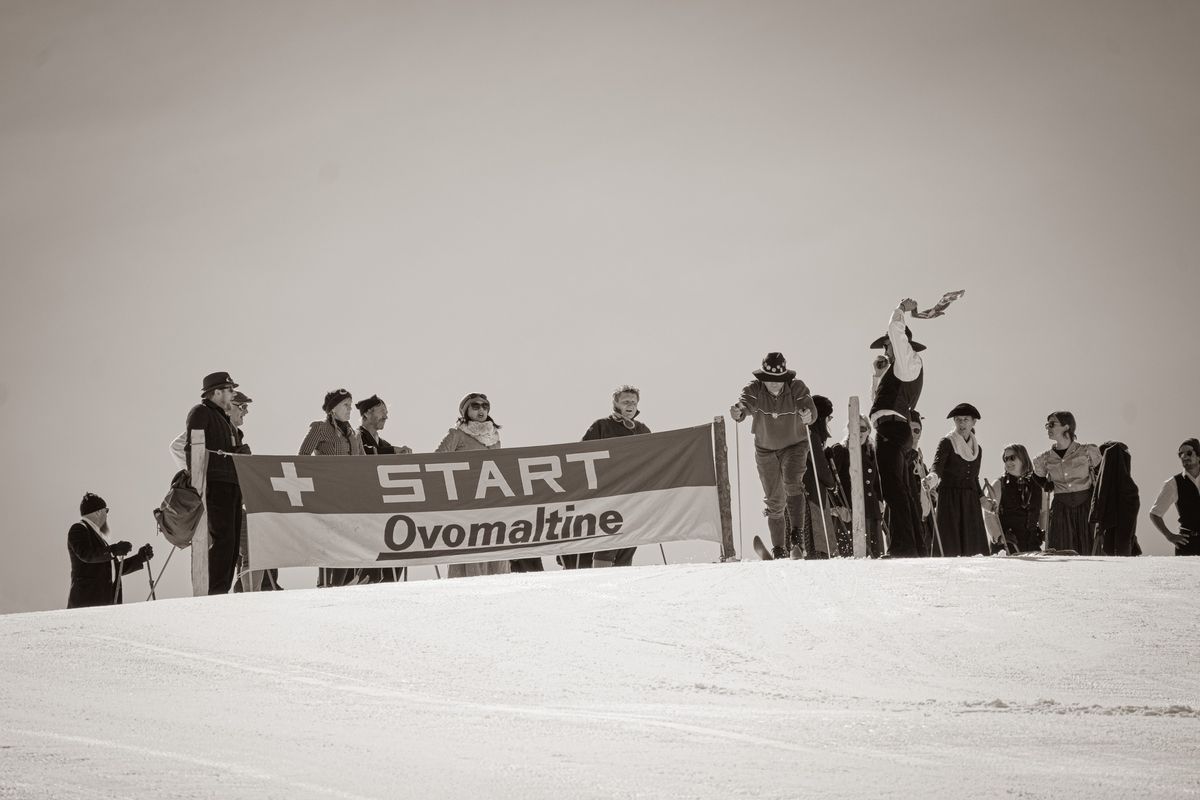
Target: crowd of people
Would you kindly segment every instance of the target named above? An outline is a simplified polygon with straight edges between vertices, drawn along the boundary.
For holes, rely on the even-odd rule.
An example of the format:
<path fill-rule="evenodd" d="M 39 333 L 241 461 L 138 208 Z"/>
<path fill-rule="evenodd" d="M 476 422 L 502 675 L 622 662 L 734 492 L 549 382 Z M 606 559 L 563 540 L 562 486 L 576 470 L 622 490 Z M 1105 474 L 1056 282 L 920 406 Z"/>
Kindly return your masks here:
<path fill-rule="evenodd" d="M 954 429 L 939 441 L 930 467 L 920 447 L 924 418 L 917 408 L 925 381 L 924 345 L 915 341 L 904 315 L 925 319 L 941 315 L 941 309 L 918 313 L 915 301 L 905 298 L 892 313 L 886 333 L 870 345 L 884 352 L 875 359 L 871 409 L 848 425 L 844 440 L 829 445 L 833 404 L 827 397 L 813 394 L 779 352 L 768 353 L 729 411 L 736 424 L 749 418 L 772 556 L 813 559 L 853 555 L 852 425 L 857 427 L 867 555 L 874 557 L 943 557 L 1047 551 L 1069 554 L 1140 555 L 1135 526 L 1140 503 L 1126 444 L 1110 441 L 1098 446 L 1078 441 L 1076 416 L 1067 410 L 1050 413 L 1045 425 L 1050 447 L 1033 458 L 1021 443 L 1002 449 L 1003 475 L 992 484 L 980 479 L 984 457 L 975 430 L 983 415 L 973 404 L 963 402 L 948 411 Z M 232 457 L 251 452 L 242 429 L 252 402 L 227 372 L 212 372 L 202 380 L 201 401 L 188 412 L 184 429 L 169 446 L 178 470 L 190 470 L 193 431 L 203 431 L 207 454 L 205 506 L 209 538 L 209 594 L 279 589 L 277 570 L 249 572 L 245 512 Z M 80 519 L 67 533 L 72 576 L 68 608 L 121 603 L 121 576 L 142 568 L 154 555 L 149 543 L 133 554 L 129 541 L 110 541 L 105 500 L 89 492 L 80 503 Z M 388 419 L 388 406 L 377 394 L 355 403 L 350 392 L 342 388 L 325 394 L 322 418 L 311 423 L 298 455 L 342 456 L 411 454 L 410 447 L 393 445 L 381 436 Z M 1200 443 L 1192 437 L 1178 448 L 1182 471 L 1165 482 L 1149 515 L 1154 525 L 1175 546 L 1177 555 L 1200 555 Z M 438 453 L 501 448 L 501 435 L 486 394 L 471 392 L 459 402 L 456 421 L 436 449 Z M 612 393 L 612 413 L 591 423 L 583 441 L 651 433 L 639 417 L 640 390 L 625 384 Z M 404 568 L 344 569 L 320 568 L 318 587 L 404 580 Z M 450 565 L 449 577 L 543 570 L 541 557 Z M 631 565 L 636 547 L 557 557 L 564 569 Z M 1181 529 L 1172 532 L 1163 516 L 1174 505 Z M 350 422 L 355 409 L 360 419 L 357 429 Z"/>

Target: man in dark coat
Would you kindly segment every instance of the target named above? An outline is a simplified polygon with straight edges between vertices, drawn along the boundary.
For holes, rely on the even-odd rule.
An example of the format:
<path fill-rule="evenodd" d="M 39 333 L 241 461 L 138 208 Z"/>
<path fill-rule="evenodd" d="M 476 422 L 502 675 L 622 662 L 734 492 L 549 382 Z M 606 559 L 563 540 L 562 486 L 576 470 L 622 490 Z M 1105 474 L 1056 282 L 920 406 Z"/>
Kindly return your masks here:
<path fill-rule="evenodd" d="M 116 571 L 117 559 L 128 555 L 133 547 L 127 540 L 110 544 L 107 537 L 109 531 L 107 523 L 108 509 L 104 500 L 96 494 L 86 493 L 80 504 L 81 520 L 70 527 L 67 542 L 71 568 L 71 583 L 67 608 L 74 608 L 112 605 L 123 603 L 119 576 L 138 571 L 153 555 L 152 545 L 146 544 L 135 555 L 120 562 L 120 575 Z"/>
<path fill-rule="evenodd" d="M 229 417 L 237 385 L 227 372 L 215 372 L 205 377 L 202 386 L 202 402 L 191 409 L 186 420 L 187 443 L 185 450 L 189 472 L 191 468 L 192 430 L 204 430 L 205 447 L 208 452 L 205 489 L 207 520 L 210 539 L 209 562 L 209 594 L 221 594 L 229 592 L 236 571 L 242 516 L 242 498 L 232 457 L 226 454 L 237 452 L 239 436 Z"/>
<path fill-rule="evenodd" d="M 612 397 L 612 413 L 605 417 L 595 420 L 585 433 L 581 441 L 587 441 L 651 433 L 650 429 L 636 418 L 639 414 L 640 391 L 635 387 L 625 384 L 614 391 Z M 562 555 L 558 561 L 566 569 L 595 567 L 598 560 L 602 566 L 631 566 L 637 547 L 632 547 L 574 555 Z"/>
<path fill-rule="evenodd" d="M 1138 487 L 1131 476 L 1131 458 L 1127 446 L 1122 442 L 1110 441 L 1100 445 L 1102 460 L 1095 490 L 1093 496 L 1089 521 L 1094 527 L 1096 549 L 1101 549 L 1104 556 L 1132 556 L 1141 551 L 1136 544 L 1136 528 L 1140 502 Z"/>
<path fill-rule="evenodd" d="M 354 404 L 360 414 L 361 420 L 359 431 L 365 455 L 387 455 L 408 454 L 412 452 L 411 448 L 404 446 L 397 447 L 384 440 L 380 434 L 388 419 L 388 410 L 385 402 L 375 394 Z M 396 582 L 404 576 L 404 568 L 367 568 L 358 570 L 358 583 Z"/>

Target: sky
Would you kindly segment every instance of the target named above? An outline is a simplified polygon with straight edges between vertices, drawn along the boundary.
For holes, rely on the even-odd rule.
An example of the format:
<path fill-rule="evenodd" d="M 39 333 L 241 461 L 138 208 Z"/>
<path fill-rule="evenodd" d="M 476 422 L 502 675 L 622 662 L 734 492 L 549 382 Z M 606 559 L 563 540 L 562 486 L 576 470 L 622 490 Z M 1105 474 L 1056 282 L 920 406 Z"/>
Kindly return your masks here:
<path fill-rule="evenodd" d="M 244 431 L 255 453 L 294 453 L 331 388 L 389 402 L 388 440 L 429 452 L 453 424 L 459 399 L 470 390 L 488 393 L 508 446 L 577 440 L 623 382 L 642 388 L 642 418 L 654 431 L 702 424 L 725 412 L 767 351 L 780 350 L 813 391 L 833 397 L 841 430 L 848 396 L 870 394 L 871 342 L 903 296 L 929 306 L 948 289 L 968 290 L 944 318 L 912 324 L 926 351 L 925 450 L 930 459 L 947 410 L 963 400 L 980 407 L 985 476 L 997 477 L 1004 443 L 1045 449 L 1044 417 L 1059 408 L 1075 412 L 1082 441 L 1127 441 L 1145 510 L 1177 464 L 1178 442 L 1200 433 L 1195 342 L 1200 240 L 1200 5 L 1184 2 L 907 2 L 349 3 L 15 2 L 0 3 L 0 438 L 9 445 L 0 476 L 0 613 L 64 607 L 70 580 L 65 538 L 85 490 L 105 496 L 116 536 L 167 550 L 150 517 L 175 471 L 167 450 L 210 371 L 228 370 L 254 400 Z M 748 427 L 729 441 L 741 455 L 741 529 L 747 537 L 765 528 Z M 173 562 L 162 583 L 166 597 L 189 593 L 187 569 Z M 672 560 L 712 560 L 713 545 L 667 545 Z M 1171 552 L 1143 515 L 1138 536 L 1148 553 Z"/>

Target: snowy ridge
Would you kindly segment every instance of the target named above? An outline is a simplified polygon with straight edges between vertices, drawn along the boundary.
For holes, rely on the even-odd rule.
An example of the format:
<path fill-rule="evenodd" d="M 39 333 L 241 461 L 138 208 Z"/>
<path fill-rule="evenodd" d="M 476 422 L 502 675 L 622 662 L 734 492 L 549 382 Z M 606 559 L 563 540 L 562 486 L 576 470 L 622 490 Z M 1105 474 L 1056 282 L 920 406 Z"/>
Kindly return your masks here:
<path fill-rule="evenodd" d="M 1199 792 L 1200 676 L 1196 630 L 1200 614 L 1200 559 L 979 558 L 962 560 L 782 562 L 575 571 L 142 603 L 120 608 L 0 616 L 0 797 L 801 797 L 1194 797 Z"/>

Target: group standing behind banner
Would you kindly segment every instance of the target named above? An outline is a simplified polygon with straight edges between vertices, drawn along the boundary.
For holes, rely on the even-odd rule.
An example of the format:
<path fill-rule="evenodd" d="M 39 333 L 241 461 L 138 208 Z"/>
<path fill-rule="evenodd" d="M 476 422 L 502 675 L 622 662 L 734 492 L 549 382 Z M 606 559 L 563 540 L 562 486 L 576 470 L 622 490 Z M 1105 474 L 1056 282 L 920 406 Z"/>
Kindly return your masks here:
<path fill-rule="evenodd" d="M 954 292 L 926 312 L 906 297 L 890 315 L 886 333 L 869 346 L 885 352 L 875 360 L 870 411 L 860 426 L 869 556 L 952 556 L 1045 549 L 1065 553 L 1141 554 L 1135 531 L 1139 502 L 1128 446 L 1114 441 L 1098 446 L 1077 441 L 1077 419 L 1069 410 L 1050 413 L 1045 427 L 1052 446 L 1032 459 L 1023 444 L 1009 444 L 1002 451 L 1003 473 L 993 484 L 982 480 L 983 449 L 974 434 L 981 412 L 968 402 L 949 412 L 955 428 L 939 442 L 931 470 L 918 446 L 924 418 L 917 409 L 926 379 L 923 344 L 916 342 L 904 318 L 935 319 L 963 292 Z M 773 555 L 812 558 L 849 555 L 850 483 L 848 441 L 826 448 L 832 403 L 811 393 L 779 352 L 768 353 L 729 411 L 736 424 L 749 416 Z M 275 569 L 249 574 L 245 514 L 234 458 L 251 452 L 241 429 L 250 402 L 227 372 L 214 372 L 202 379 L 201 402 L 189 411 L 183 433 L 172 442 L 171 453 L 181 470 L 190 470 L 193 430 L 203 430 L 208 454 L 204 498 L 209 540 L 209 594 L 228 592 L 239 565 L 248 589 L 278 588 Z M 350 426 L 352 394 L 341 388 L 325 395 L 324 418 L 312 423 L 299 451 L 301 455 L 404 455 L 413 450 L 392 445 L 380 436 L 388 417 L 386 404 L 376 394 L 357 404 L 361 427 Z M 107 507 L 86 511 L 71 531 L 72 605 L 99 603 L 110 587 L 119 603 L 121 574 L 150 559 L 146 547 L 107 578 L 102 593 L 94 564 L 112 562 L 130 551 L 126 542 L 107 543 Z M 1200 444 L 1193 437 L 1178 448 L 1183 471 L 1165 482 L 1149 516 L 1179 555 L 1200 555 Z M 457 422 L 438 446 L 437 453 L 500 449 L 500 434 L 486 394 L 470 393 L 459 404 Z M 639 391 L 623 385 L 612 396 L 612 414 L 592 422 L 583 441 L 651 433 L 638 418 Z M 404 567 L 320 568 L 319 586 L 400 580 Z M 542 570 L 540 557 L 450 565 L 450 576 Z M 636 547 L 559 555 L 563 568 L 631 564 Z M 1179 532 L 1170 531 L 1163 516 L 1174 505 L 1180 517 Z"/>

